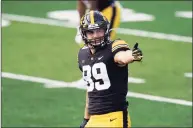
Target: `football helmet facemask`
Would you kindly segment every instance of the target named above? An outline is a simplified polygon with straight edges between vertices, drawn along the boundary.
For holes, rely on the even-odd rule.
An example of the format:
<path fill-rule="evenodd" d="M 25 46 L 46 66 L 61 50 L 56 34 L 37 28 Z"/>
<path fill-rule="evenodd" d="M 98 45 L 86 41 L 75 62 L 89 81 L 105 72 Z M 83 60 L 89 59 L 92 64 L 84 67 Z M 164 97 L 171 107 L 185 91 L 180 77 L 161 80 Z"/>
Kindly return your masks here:
<path fill-rule="evenodd" d="M 81 18 L 80 25 L 80 33 L 82 37 L 82 38 L 86 45 L 88 45 L 92 48 L 100 48 L 104 46 L 105 46 L 106 43 L 110 41 L 110 32 L 109 30 L 110 24 L 106 17 L 104 16 L 103 15 L 101 12 L 97 11 L 91 11 L 87 13 Z M 92 39 L 88 39 L 86 34 L 87 32 L 91 32 L 97 29 L 103 29 L 104 31 L 104 36 Z"/>

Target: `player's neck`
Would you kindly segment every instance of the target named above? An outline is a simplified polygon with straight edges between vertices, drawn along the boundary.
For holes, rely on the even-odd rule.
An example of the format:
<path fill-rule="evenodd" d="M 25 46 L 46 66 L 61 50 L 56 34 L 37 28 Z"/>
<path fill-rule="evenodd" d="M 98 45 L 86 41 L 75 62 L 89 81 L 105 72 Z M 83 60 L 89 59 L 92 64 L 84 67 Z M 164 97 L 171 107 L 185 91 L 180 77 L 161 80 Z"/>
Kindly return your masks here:
<path fill-rule="evenodd" d="M 95 54 L 96 50 L 92 48 L 90 50 L 92 54 Z"/>

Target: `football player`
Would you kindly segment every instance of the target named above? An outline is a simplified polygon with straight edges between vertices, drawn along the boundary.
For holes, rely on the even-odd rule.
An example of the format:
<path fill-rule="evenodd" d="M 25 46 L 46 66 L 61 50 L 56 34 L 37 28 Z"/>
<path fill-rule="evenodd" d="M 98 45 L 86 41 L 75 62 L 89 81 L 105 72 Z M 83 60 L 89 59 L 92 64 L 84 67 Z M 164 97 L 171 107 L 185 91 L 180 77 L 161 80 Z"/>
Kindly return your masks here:
<path fill-rule="evenodd" d="M 106 18 L 107 18 L 110 23 L 110 30 L 112 29 L 111 33 L 110 31 L 110 36 L 111 40 L 115 39 L 115 33 L 116 31 L 114 29 L 118 28 L 120 24 L 121 16 L 121 7 L 119 2 L 114 0 L 78 0 L 77 5 L 77 9 L 79 13 L 79 18 L 80 18 L 89 10 L 96 10 L 101 11 Z M 83 42 L 81 36 L 79 32 L 79 29 L 77 29 L 77 34 L 75 38 L 76 43 L 81 44 Z"/>
<path fill-rule="evenodd" d="M 110 40 L 110 24 L 106 17 L 102 13 L 98 11 L 90 11 L 84 15 L 81 19 L 80 24 L 80 30 L 83 41 L 84 39 L 85 47 L 81 48 L 78 54 L 78 61 L 79 67 L 82 72 L 83 79 L 87 85 L 86 100 L 84 119 L 80 126 L 81 128 L 88 127 L 121 127 L 126 128 L 131 126 L 130 117 L 127 110 L 128 104 L 126 97 L 128 90 L 128 64 L 137 61 L 141 61 L 143 57 L 142 55 L 142 51 L 138 48 L 138 44 L 136 43 L 133 49 L 130 49 L 127 43 L 123 40 Z"/>

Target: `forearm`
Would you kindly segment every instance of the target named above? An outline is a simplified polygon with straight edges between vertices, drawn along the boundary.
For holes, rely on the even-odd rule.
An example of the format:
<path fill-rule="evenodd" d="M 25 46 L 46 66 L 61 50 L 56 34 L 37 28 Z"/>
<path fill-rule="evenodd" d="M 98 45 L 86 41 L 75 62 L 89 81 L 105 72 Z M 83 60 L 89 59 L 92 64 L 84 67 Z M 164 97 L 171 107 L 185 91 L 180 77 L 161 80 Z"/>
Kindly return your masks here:
<path fill-rule="evenodd" d="M 130 50 L 126 50 L 128 51 L 121 51 L 116 54 L 114 58 L 114 61 L 119 64 L 124 65 L 128 64 L 133 62 L 134 58 L 132 54 L 132 51 Z"/>
<path fill-rule="evenodd" d="M 86 103 L 85 108 L 84 117 L 85 119 L 89 119 L 90 117 L 89 113 L 88 112 L 88 100 L 89 102 L 88 97 L 88 91 L 86 94 Z"/>
<path fill-rule="evenodd" d="M 85 107 L 84 118 L 80 126 L 80 128 L 85 128 L 86 125 L 90 118 L 90 116 L 88 112 L 88 92 L 86 92 L 86 103 Z"/>
<path fill-rule="evenodd" d="M 88 112 L 88 107 L 85 107 L 84 117 L 85 119 L 89 119 L 90 117 L 89 113 Z"/>

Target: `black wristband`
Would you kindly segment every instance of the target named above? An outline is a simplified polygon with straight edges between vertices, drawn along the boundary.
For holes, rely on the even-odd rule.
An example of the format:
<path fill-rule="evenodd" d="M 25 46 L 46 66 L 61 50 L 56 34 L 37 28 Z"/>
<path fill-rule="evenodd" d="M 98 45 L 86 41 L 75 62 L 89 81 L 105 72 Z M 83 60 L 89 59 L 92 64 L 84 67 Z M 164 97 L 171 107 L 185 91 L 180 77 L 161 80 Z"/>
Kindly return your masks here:
<path fill-rule="evenodd" d="M 89 119 L 84 118 L 80 126 L 80 128 L 84 128 L 87 123 L 89 120 Z"/>

